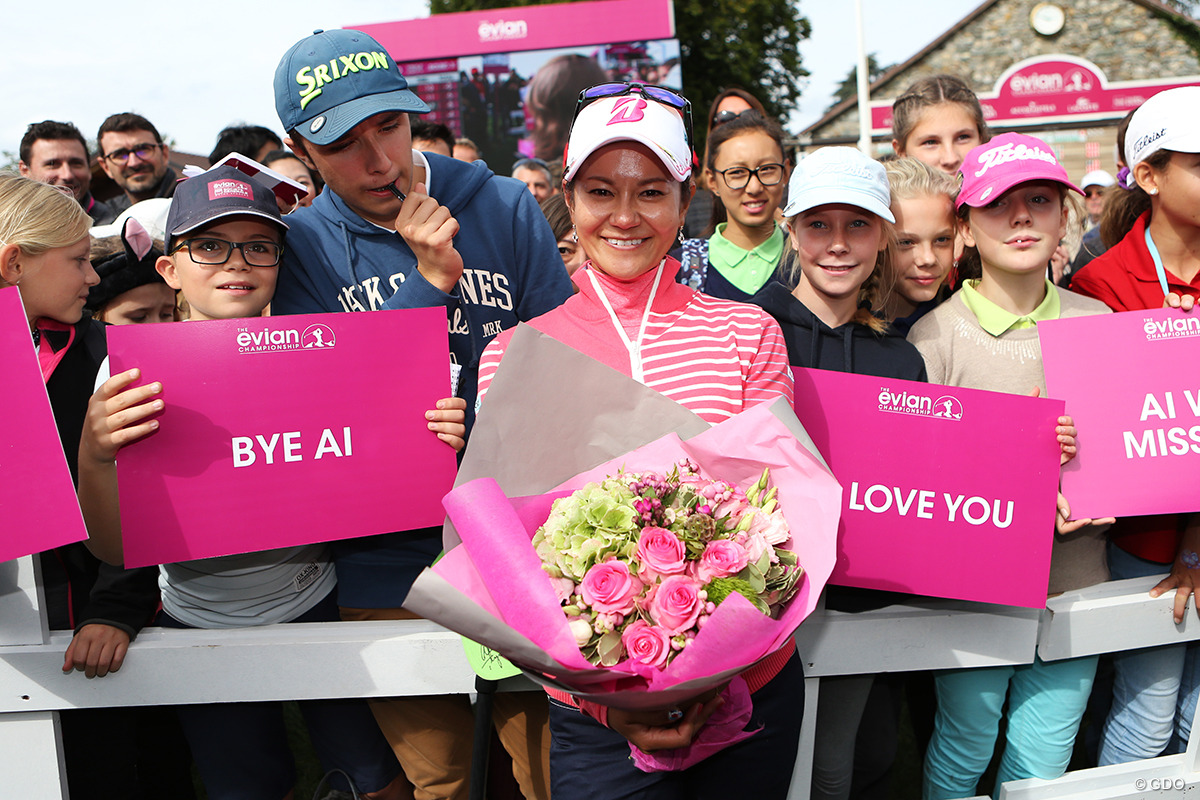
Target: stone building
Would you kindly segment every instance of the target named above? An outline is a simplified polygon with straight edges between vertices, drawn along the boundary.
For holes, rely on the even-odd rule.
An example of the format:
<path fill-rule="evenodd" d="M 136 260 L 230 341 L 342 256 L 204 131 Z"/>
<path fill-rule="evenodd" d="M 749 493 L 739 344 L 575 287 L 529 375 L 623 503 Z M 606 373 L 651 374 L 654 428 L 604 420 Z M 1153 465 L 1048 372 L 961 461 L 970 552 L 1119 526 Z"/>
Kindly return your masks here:
<path fill-rule="evenodd" d="M 940 73 L 955 74 L 967 81 L 979 96 L 993 132 L 1017 130 L 1039 136 L 1053 145 L 1075 179 L 1092 168 L 1114 169 L 1115 126 L 1126 113 L 1157 91 L 1183 83 L 1200 83 L 1200 25 L 1190 17 L 1152 0 L 987 0 L 910 59 L 888 70 L 872 87 L 872 136 L 878 156 L 891 151 L 890 110 L 891 102 L 918 78 Z M 798 136 L 802 149 L 838 144 L 856 144 L 858 137 L 858 109 L 854 97 L 836 106 Z"/>

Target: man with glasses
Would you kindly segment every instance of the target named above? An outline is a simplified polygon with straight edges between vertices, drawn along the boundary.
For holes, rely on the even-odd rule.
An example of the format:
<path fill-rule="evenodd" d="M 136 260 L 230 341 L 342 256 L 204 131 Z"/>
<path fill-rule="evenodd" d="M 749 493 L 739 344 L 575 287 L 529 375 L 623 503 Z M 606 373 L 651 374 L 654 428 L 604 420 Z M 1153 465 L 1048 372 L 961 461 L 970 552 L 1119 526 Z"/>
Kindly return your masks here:
<path fill-rule="evenodd" d="M 494 175 L 486 166 L 413 150 L 409 113 L 426 114 L 431 109 L 412 92 L 387 49 L 366 34 L 352 30 L 331 30 L 305 37 L 284 55 L 274 77 L 276 104 L 289 147 L 325 180 L 326 188 L 310 205 L 289 215 L 289 234 L 271 311 L 284 314 L 427 307 L 445 307 L 452 364 L 446 365 L 457 396 L 467 399 L 467 429 L 473 423 L 479 355 L 497 333 L 555 308 L 572 294 L 554 236 L 533 198 L 520 182 Z M 474 717 L 464 695 L 373 700 L 372 709 L 420 798 L 466 798 Z M 413 580 L 442 550 L 441 527 L 333 542 L 343 619 L 412 619 L 401 607 Z M 514 757 L 514 772 L 528 798 L 548 796 L 548 707 L 535 693 L 516 692 L 499 695 L 495 707 L 501 739 Z M 381 351 L 379 369 L 393 368 Z"/>
<path fill-rule="evenodd" d="M 168 198 L 173 195 L 177 181 L 176 172 L 168 166 L 169 149 L 154 126 L 142 116 L 129 112 L 111 115 L 100 126 L 97 137 L 100 163 L 105 172 L 125 193 L 109 201 L 110 206 L 118 213 L 143 200 L 154 198 Z"/>
<path fill-rule="evenodd" d="M 19 170 L 21 175 L 43 183 L 68 188 L 96 225 L 111 223 L 117 215 L 110 204 L 94 199 L 90 192 L 91 173 L 86 140 L 75 124 L 46 120 L 28 126 L 19 148 Z"/>
<path fill-rule="evenodd" d="M 539 203 L 554 193 L 552 173 L 548 165 L 540 159 L 534 158 L 524 158 L 513 164 L 512 177 L 523 182 Z"/>

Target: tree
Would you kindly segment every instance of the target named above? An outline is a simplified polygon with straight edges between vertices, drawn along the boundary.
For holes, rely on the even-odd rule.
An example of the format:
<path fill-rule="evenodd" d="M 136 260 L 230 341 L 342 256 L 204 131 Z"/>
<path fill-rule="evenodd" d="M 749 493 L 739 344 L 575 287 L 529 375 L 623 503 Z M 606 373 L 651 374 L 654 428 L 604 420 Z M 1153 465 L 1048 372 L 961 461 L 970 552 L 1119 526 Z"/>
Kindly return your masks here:
<path fill-rule="evenodd" d="M 696 136 L 698 141 L 704 141 L 707 105 L 725 87 L 739 86 L 756 95 L 770 113 L 785 120 L 797 106 L 801 94 L 800 81 L 809 74 L 801 65 L 799 44 L 810 35 L 810 23 L 797 12 L 796 0 L 674 0 L 676 33 L 681 49 L 681 63 L 686 92 L 695 105 Z M 431 0 L 431 13 L 484 10 L 559 2 L 563 0 Z"/>
<path fill-rule="evenodd" d="M 834 98 L 831 104 L 825 110 L 826 114 L 834 107 L 857 94 L 857 79 L 858 71 L 857 63 L 839 85 L 834 94 Z M 873 52 L 867 56 L 868 85 L 873 83 L 894 65 L 880 66 Z"/>

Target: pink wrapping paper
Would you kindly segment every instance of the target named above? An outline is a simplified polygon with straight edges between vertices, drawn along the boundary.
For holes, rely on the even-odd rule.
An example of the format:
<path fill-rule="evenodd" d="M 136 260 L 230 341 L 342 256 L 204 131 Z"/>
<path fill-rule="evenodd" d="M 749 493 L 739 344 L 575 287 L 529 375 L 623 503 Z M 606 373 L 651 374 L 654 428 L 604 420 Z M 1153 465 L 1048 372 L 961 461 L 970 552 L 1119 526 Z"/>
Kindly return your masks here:
<path fill-rule="evenodd" d="M 541 681 L 591 701 L 628 709 L 659 707 L 686 700 L 723 683 L 783 645 L 813 608 L 833 567 L 842 488 L 820 462 L 795 437 L 797 423 L 788 404 L 783 400 L 753 408 L 684 442 L 673 433 L 566 482 L 557 493 L 512 502 L 491 479 L 483 478 L 457 487 L 443 501 L 463 543 L 432 568 L 432 572 L 456 589 L 474 608 L 459 610 L 442 598 L 432 602 L 419 581 L 405 606 L 493 649 L 541 675 Z M 587 663 L 575 642 L 554 591 L 530 542 L 554 498 L 621 468 L 665 470 L 685 456 L 698 464 L 703 474 L 749 487 L 767 466 L 793 535 L 788 547 L 797 552 L 806 573 L 800 588 L 778 620 L 765 616 L 739 595 L 731 595 L 721 604 L 700 633 L 667 668 L 642 678 L 629 664 L 604 669 Z"/>

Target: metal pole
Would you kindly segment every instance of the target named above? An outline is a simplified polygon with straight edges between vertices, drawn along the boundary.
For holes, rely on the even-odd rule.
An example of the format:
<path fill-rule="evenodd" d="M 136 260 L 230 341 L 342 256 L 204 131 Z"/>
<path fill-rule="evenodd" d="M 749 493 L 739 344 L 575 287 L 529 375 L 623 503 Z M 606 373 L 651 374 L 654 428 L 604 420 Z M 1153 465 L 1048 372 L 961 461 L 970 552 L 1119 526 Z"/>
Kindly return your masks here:
<path fill-rule="evenodd" d="M 856 18 L 858 63 L 857 70 L 857 90 L 859 129 L 859 136 L 858 147 L 868 158 L 872 156 L 871 138 L 870 134 L 871 124 L 869 101 L 869 86 L 868 61 L 865 44 L 862 0 L 855 0 L 855 14 Z"/>

